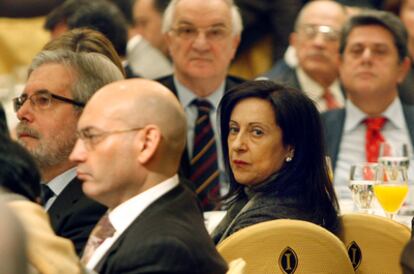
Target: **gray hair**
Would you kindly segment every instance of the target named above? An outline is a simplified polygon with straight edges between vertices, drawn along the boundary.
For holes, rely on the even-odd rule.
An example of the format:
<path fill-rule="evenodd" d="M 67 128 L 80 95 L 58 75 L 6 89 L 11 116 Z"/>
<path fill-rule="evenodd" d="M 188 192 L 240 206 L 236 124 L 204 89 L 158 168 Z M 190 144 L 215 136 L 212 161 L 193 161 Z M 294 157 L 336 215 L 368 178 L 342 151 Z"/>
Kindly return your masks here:
<path fill-rule="evenodd" d="M 243 29 L 242 19 L 238 8 L 235 4 L 233 0 L 223 0 L 230 8 L 231 12 L 232 30 L 233 36 L 240 35 Z M 162 29 L 162 33 L 166 33 L 170 31 L 172 26 L 173 19 L 175 15 L 176 6 L 180 0 L 172 0 L 167 7 L 165 11 L 163 16 Z"/>
<path fill-rule="evenodd" d="M 51 51 L 45 50 L 37 54 L 32 61 L 28 71 L 28 77 L 36 69 L 45 64 L 49 64 L 53 63 L 62 65 L 70 69 L 76 79 L 71 87 L 71 93 L 74 100 L 79 102 L 86 103 L 97 90 L 109 83 L 124 79 L 123 75 L 119 68 L 115 65 L 105 56 L 101 54 L 92 52 L 80 52 L 76 53 L 68 50 L 57 50 Z"/>

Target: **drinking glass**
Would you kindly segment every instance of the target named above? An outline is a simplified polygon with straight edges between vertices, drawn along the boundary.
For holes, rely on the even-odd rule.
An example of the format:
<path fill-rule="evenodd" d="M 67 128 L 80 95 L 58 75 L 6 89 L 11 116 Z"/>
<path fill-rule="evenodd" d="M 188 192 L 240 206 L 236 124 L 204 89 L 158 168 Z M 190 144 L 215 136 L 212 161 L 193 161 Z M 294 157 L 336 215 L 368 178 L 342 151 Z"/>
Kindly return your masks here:
<path fill-rule="evenodd" d="M 407 197 L 408 189 L 407 168 L 405 166 L 393 165 L 379 165 L 376 182 L 374 186 L 374 192 L 377 199 L 379 203 L 383 209 L 387 217 L 393 219 L 394 216 L 399 210 Z"/>
<path fill-rule="evenodd" d="M 393 145 L 389 144 L 391 143 L 383 142 L 385 143 L 381 143 L 379 153 L 378 163 L 379 163 L 385 166 L 404 166 L 407 170 L 409 166 L 409 156 L 408 145 L 404 143 L 403 144 Z"/>
<path fill-rule="evenodd" d="M 360 211 L 366 213 L 371 213 L 372 209 L 372 203 L 375 198 L 373 190 L 373 187 L 376 182 L 377 178 L 377 174 L 379 165 L 376 163 L 360 163 L 351 166 L 350 173 L 350 180 L 349 187 L 352 193 L 352 198 L 354 202 Z"/>

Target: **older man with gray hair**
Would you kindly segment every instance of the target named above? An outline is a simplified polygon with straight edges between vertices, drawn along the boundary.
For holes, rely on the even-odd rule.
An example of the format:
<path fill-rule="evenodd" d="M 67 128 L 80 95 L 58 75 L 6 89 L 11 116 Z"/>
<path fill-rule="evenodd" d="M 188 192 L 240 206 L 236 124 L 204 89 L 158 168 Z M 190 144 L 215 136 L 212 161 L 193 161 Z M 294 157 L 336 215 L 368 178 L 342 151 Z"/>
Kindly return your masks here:
<path fill-rule="evenodd" d="M 229 65 L 234 56 L 239 43 L 242 29 L 242 21 L 239 11 L 232 0 L 172 0 L 164 13 L 162 30 L 165 36 L 170 54 L 174 64 L 174 74 L 158 80 L 173 91 L 185 109 L 187 120 L 187 144 L 180 164 L 180 175 L 190 180 L 199 197 L 204 210 L 218 209 L 217 199 L 226 189 L 224 169 L 216 123 L 216 112 L 219 102 L 225 91 L 244 81 L 227 75 Z"/>
<path fill-rule="evenodd" d="M 20 121 L 16 129 L 18 141 L 30 152 L 35 159 L 41 171 L 42 179 L 42 200 L 50 216 L 52 225 L 57 235 L 71 239 L 74 243 L 79 255 L 91 230 L 99 218 L 106 211 L 105 207 L 87 198 L 81 190 L 81 183 L 76 178 L 75 164 L 69 161 L 68 157 L 76 141 L 76 124 L 85 104 L 95 91 L 106 84 L 123 78 L 122 74 L 116 66 L 104 56 L 96 53 L 75 53 L 63 50 L 42 51 L 33 60 L 29 69 L 28 80 L 21 96 L 14 99 L 14 106 Z"/>

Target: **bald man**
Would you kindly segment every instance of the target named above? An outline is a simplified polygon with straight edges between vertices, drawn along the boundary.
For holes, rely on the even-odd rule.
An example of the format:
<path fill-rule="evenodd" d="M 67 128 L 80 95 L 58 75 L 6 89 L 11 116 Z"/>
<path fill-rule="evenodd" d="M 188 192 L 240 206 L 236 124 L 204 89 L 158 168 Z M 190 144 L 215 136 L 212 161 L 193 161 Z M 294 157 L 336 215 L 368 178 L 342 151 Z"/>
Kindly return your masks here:
<path fill-rule="evenodd" d="M 78 140 L 72 153 L 70 159 L 78 164 L 77 171 L 78 178 L 83 181 L 82 188 L 86 195 L 109 207 L 109 222 L 116 232 L 94 250 L 90 249 L 93 233 L 89 240 L 82 259 L 86 264 L 88 269 L 92 269 L 99 273 L 226 273 L 227 265 L 217 252 L 204 226 L 202 214 L 192 193 L 180 184 L 177 174 L 181 156 L 186 142 L 186 122 L 184 110 L 172 92 L 160 84 L 149 80 L 135 79 L 116 82 L 104 87 L 95 94 L 85 108 L 78 124 Z"/>

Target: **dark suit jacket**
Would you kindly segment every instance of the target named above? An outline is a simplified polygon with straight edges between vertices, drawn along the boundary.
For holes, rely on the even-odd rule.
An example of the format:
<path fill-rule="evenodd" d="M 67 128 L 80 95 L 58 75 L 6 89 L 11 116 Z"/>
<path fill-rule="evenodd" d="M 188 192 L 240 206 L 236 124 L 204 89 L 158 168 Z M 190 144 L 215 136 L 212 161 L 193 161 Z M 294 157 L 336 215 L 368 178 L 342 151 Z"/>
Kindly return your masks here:
<path fill-rule="evenodd" d="M 325 142 L 327 154 L 331 157 L 332 165 L 333 169 L 335 169 L 341 141 L 342 138 L 346 112 L 344 108 L 330 111 L 321 114 L 325 137 Z M 404 115 L 412 144 L 414 144 L 414 106 L 404 105 L 402 105 Z"/>
<path fill-rule="evenodd" d="M 264 76 L 270 79 L 271 80 L 296 89 L 302 90 L 302 88 L 297 77 L 295 70 L 288 65 L 287 64 L 287 63 L 282 59 L 276 63 Z"/>
<path fill-rule="evenodd" d="M 180 177 L 189 180 L 191 168 L 190 163 L 187 146 L 186 146 L 183 154 L 182 157 L 180 165 L 179 172 Z M 174 84 L 173 76 L 171 75 L 156 80 L 168 88 L 177 96 L 177 90 Z M 225 92 L 230 89 L 239 84 L 240 84 L 246 80 L 237 77 L 229 76 L 226 78 L 225 91 Z"/>
<path fill-rule="evenodd" d="M 0 105 L 0 133 L 2 134 L 9 135 L 9 134 L 7 123 L 6 116 L 3 108 L 1 104 Z"/>
<path fill-rule="evenodd" d="M 70 239 L 74 243 L 77 254 L 80 255 L 88 239 L 90 232 L 107 209 L 102 205 L 86 197 L 82 190 L 80 181 L 76 178 L 67 185 L 54 202 L 48 211 L 53 229 L 57 235 Z"/>
<path fill-rule="evenodd" d="M 158 199 L 142 212 L 115 242 L 95 268 L 99 274 L 130 273 L 191 273 L 196 274 L 219 273 L 225 273 L 227 269 L 226 263 L 218 253 L 204 226 L 203 217 L 192 192 L 182 185 L 178 185 Z"/>

